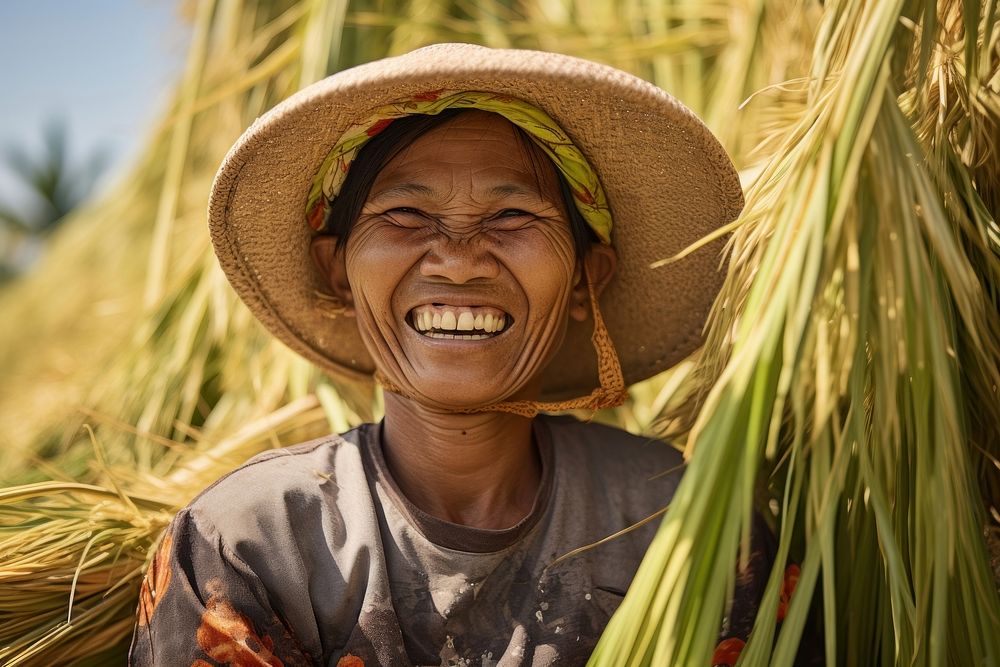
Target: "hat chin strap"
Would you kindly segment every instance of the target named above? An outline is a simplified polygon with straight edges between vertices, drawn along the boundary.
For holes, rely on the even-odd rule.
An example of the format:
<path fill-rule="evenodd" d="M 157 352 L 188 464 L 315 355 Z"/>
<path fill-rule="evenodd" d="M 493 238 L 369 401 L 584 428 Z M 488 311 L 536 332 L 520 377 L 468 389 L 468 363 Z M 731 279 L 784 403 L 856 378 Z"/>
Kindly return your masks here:
<path fill-rule="evenodd" d="M 472 414 L 490 412 L 506 412 L 529 418 L 536 416 L 540 412 L 551 412 L 575 409 L 583 409 L 592 411 L 619 406 L 625 401 L 627 393 L 619 360 L 614 346 L 601 315 L 595 288 L 587 276 L 584 268 L 587 281 L 589 297 L 594 320 L 594 327 L 591 339 L 597 354 L 599 379 L 599 386 L 586 396 L 562 401 L 547 402 L 531 400 L 503 401 L 470 408 L 447 409 L 443 411 L 458 414 Z M 413 400 L 413 396 L 403 391 L 379 372 L 375 372 L 375 380 L 383 389 Z"/>

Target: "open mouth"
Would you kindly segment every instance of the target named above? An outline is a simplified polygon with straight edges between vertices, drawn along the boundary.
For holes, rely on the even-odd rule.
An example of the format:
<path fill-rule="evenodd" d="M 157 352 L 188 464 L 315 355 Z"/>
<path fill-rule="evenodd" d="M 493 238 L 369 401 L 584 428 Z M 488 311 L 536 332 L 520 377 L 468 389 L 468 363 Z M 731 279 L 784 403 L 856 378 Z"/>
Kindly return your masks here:
<path fill-rule="evenodd" d="M 423 336 L 440 339 L 477 340 L 492 338 L 505 331 L 513 322 L 512 317 L 503 311 L 492 307 L 457 307 L 437 303 L 415 307 L 409 312 L 409 321 L 412 327 Z"/>

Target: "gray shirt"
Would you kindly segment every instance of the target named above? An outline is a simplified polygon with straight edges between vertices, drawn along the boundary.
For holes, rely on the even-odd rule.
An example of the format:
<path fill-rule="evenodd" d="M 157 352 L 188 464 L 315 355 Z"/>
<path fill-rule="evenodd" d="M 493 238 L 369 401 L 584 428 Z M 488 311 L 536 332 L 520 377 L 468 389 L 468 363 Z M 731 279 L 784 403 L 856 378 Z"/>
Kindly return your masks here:
<path fill-rule="evenodd" d="M 668 445 L 611 428 L 566 417 L 537 416 L 532 426 L 542 465 L 542 481 L 531 512 L 516 525 L 504 530 L 485 530 L 449 523 L 426 514 L 402 496 L 382 457 L 380 424 L 368 424 L 345 434 L 262 454 L 214 484 L 174 519 L 144 583 L 130 661 L 133 665 L 252 664 L 281 665 L 456 665 L 482 667 L 525 665 L 576 665 L 584 663 L 625 593 L 660 521 L 656 521 L 564 559 L 560 557 L 621 531 L 668 505 L 679 479 L 682 457 Z"/>

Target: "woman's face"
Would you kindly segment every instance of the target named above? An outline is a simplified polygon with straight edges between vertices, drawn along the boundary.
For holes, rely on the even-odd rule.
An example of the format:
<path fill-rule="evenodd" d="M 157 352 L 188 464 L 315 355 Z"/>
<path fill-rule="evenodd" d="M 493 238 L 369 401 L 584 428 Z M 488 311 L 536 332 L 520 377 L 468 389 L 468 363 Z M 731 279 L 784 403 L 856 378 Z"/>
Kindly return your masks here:
<path fill-rule="evenodd" d="M 473 407 L 504 400 L 538 398 L 542 371 L 562 343 L 572 302 L 584 294 L 569 225 L 554 166 L 535 145 L 525 145 L 509 122 L 495 114 L 471 110 L 422 135 L 387 164 L 377 177 L 345 248 L 346 273 L 361 335 L 378 368 L 392 383 L 424 404 L 452 408 Z"/>

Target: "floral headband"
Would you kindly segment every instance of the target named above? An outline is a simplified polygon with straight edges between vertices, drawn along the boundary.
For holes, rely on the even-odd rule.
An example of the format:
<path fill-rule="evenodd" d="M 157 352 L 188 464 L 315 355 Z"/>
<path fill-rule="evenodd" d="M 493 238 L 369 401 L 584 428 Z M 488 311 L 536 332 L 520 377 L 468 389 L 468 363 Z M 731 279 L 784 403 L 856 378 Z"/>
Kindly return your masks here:
<path fill-rule="evenodd" d="M 579 150 L 553 119 L 543 111 L 519 99 L 496 93 L 439 90 L 420 93 L 379 108 L 365 121 L 349 127 L 323 162 L 312 183 L 307 201 L 306 218 L 315 231 L 323 231 L 329 207 L 343 185 L 350 166 L 365 143 L 383 130 L 395 119 L 416 114 L 435 115 L 449 108 L 477 109 L 499 114 L 524 131 L 547 154 L 569 185 L 577 208 L 584 219 L 603 243 L 610 244 L 611 216 L 606 196 L 595 173 Z"/>

